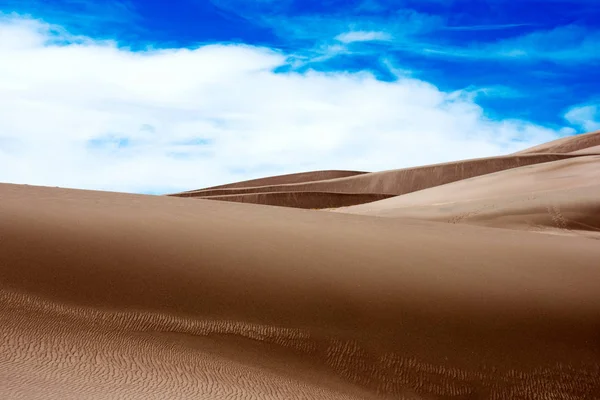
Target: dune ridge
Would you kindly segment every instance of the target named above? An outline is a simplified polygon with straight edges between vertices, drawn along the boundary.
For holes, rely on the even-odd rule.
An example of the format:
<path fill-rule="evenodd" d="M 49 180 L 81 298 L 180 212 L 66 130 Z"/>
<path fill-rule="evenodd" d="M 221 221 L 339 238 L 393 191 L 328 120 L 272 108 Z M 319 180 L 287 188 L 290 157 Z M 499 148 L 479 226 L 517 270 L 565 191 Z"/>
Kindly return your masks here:
<path fill-rule="evenodd" d="M 569 154 L 578 155 L 600 155 L 600 145 L 595 145 L 597 146 L 593 146 L 584 148 L 570 152 Z"/>
<path fill-rule="evenodd" d="M 453 223 L 462 223 L 572 235 L 579 233 L 587 237 L 600 237 L 600 185 L 600 154 L 520 167 L 447 184 L 380 201 L 334 210 L 338 212 L 398 218 L 412 218 Z"/>
<path fill-rule="evenodd" d="M 203 190 L 226 189 L 233 189 L 253 187 L 286 184 L 303 183 L 340 178 L 353 176 L 368 173 L 361 171 L 331 170 L 323 170 L 321 171 L 314 171 L 281 175 L 255 179 L 215 186 L 203 189 Z M 192 190 L 184 193 L 195 192 L 198 190 Z"/>
<path fill-rule="evenodd" d="M 552 190 L 502 196 L 492 199 L 480 199 L 442 203 L 429 203 L 421 205 L 387 207 L 375 203 L 362 205 L 361 208 L 339 208 L 336 212 L 392 218 L 407 218 L 443 222 L 454 224 L 466 224 L 500 228 L 524 230 L 532 232 L 586 237 L 600 240 L 600 184 L 572 189 Z"/>
<path fill-rule="evenodd" d="M 260 193 L 291 192 L 321 192 L 396 196 L 459 180 L 521 166 L 572 158 L 578 156 L 563 154 L 535 154 L 519 156 L 503 156 L 484 159 L 477 159 L 395 170 L 360 174 L 353 176 L 309 182 L 253 187 L 205 189 L 169 195 L 177 197 L 210 198 L 217 200 L 240 201 L 244 200 L 248 202 L 253 198 L 257 199 L 261 196 L 246 197 L 241 195 Z M 273 201 L 270 205 L 291 206 L 291 202 L 286 202 L 286 196 L 280 196 L 281 202 Z M 337 199 L 333 198 L 323 203 L 335 203 Z M 219 198 L 216 196 L 230 196 Z"/>
<path fill-rule="evenodd" d="M 527 154 L 552 153 L 571 154 L 574 152 L 581 151 L 593 147 L 600 146 L 600 131 L 591 132 L 572 136 L 564 137 L 553 141 L 529 148 L 516 153 L 516 155 Z"/>
<path fill-rule="evenodd" d="M 297 191 L 299 192 L 265 192 L 236 194 L 209 196 L 202 196 L 203 199 L 226 201 L 257 204 L 309 209 L 315 209 L 336 208 L 368 203 L 392 197 L 394 195 L 390 195 L 375 193 L 346 193 L 324 192 Z"/>

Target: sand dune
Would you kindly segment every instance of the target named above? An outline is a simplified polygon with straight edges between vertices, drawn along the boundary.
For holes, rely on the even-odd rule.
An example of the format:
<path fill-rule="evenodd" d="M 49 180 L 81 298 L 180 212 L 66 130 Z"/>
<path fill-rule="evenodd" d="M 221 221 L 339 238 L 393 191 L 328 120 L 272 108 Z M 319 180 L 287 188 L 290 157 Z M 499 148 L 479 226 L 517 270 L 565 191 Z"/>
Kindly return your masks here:
<path fill-rule="evenodd" d="M 5 399 L 444 399 L 600 399 L 600 167 L 600 156 L 577 152 L 594 151 L 596 136 L 590 135 L 536 148 L 577 154 L 535 154 L 489 158 L 375 173 L 327 171 L 285 175 L 167 196 L 151 196 L 0 184 L 0 398 Z M 268 206 L 274 205 L 303 208 L 341 207 L 333 212 Z"/>
<path fill-rule="evenodd" d="M 394 195 L 390 195 L 375 193 L 343 193 L 321 192 L 274 192 L 239 194 L 201 197 L 205 199 L 215 200 L 257 204 L 309 209 L 318 209 L 342 207 L 367 203 L 392 197 Z"/>
<path fill-rule="evenodd" d="M 444 222 L 455 224 L 460 223 L 492 227 L 524 230 L 541 233 L 577 236 L 600 239 L 600 184 L 570 189 L 552 190 L 509 195 L 491 198 L 408 206 L 385 207 L 377 202 L 359 207 L 340 208 L 334 211 L 355 214 L 399 218 L 408 218 Z"/>
<path fill-rule="evenodd" d="M 557 190 L 596 185 L 600 183 L 597 179 L 600 175 L 600 156 L 583 156 L 558 161 L 526 166 L 484 175 L 399 196 L 386 200 L 359 207 L 353 207 L 357 210 L 361 208 L 371 208 L 390 209 L 396 207 L 417 206 L 483 199 L 491 199 L 503 196 L 551 190 Z"/>
<path fill-rule="evenodd" d="M 489 226 L 504 227 L 571 234 L 582 231 L 587 235 L 597 236 L 600 229 L 600 155 L 581 157 L 517 168 L 477 177 L 375 202 L 336 210 L 340 212 L 366 215 L 413 218 L 454 223 L 465 223 Z"/>
<path fill-rule="evenodd" d="M 204 189 L 174 194 L 171 196 L 218 199 L 222 196 L 245 195 L 259 193 L 292 192 L 320 192 L 395 196 L 485 174 L 521 166 L 572 158 L 577 156 L 562 154 L 535 154 L 519 156 L 506 156 L 469 160 L 403 169 L 361 174 L 353 176 L 311 182 L 261 186 L 253 187 Z M 293 202 L 286 201 L 291 197 L 281 196 L 277 198 L 272 196 L 270 205 L 288 206 L 293 207 Z M 340 196 L 332 196 L 331 200 L 324 200 L 323 204 L 335 204 Z M 253 198 L 261 200 L 260 196 L 251 196 L 244 199 L 249 201 Z M 243 197 L 228 197 L 232 199 Z"/>
<path fill-rule="evenodd" d="M 600 391 L 600 346 L 598 341 L 600 249 L 596 241 L 483 228 L 241 204 L 9 185 L 1 185 L 0 261 L 2 289 L 0 370 L 3 398 L 279 398 L 412 398 L 416 399 L 483 398 L 589 398 Z"/>
<path fill-rule="evenodd" d="M 322 171 L 315 171 L 282 175 L 256 179 L 215 186 L 204 189 L 231 189 L 275 185 L 303 183 L 340 178 L 354 176 L 367 173 L 366 172 L 354 171 L 332 170 L 324 170 Z M 193 190 L 191 192 L 195 192 L 198 190 Z"/>
<path fill-rule="evenodd" d="M 570 153 L 587 149 L 597 146 L 600 146 L 600 131 L 599 131 L 565 137 L 557 140 L 526 149 L 514 154 L 525 154 L 548 153 Z"/>
<path fill-rule="evenodd" d="M 574 151 L 568 153 L 568 154 L 577 155 L 600 155 L 600 145 L 596 145 L 598 146 L 593 146 Z"/>

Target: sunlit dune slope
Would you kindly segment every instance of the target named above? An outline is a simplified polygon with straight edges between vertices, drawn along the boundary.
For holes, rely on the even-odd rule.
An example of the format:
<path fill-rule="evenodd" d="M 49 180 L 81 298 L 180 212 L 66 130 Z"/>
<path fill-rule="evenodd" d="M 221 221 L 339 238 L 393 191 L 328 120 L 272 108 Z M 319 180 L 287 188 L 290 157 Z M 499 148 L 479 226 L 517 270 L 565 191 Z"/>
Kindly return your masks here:
<path fill-rule="evenodd" d="M 368 204 L 338 209 L 339 212 L 390 217 L 401 217 L 458 223 L 467 223 L 490 226 L 507 227 L 540 231 L 555 231 L 566 234 L 572 234 L 579 230 L 588 231 L 595 234 L 600 233 L 600 155 L 582 157 L 522 167 L 452 183 Z"/>
<path fill-rule="evenodd" d="M 420 167 L 361 174 L 348 177 L 301 183 L 236 188 L 206 189 L 175 194 L 172 196 L 202 198 L 209 198 L 221 200 L 250 202 L 252 198 L 261 199 L 261 196 L 245 197 L 240 195 L 260 193 L 291 192 L 311 192 L 386 195 L 390 196 L 399 195 L 481 175 L 522 166 L 571 158 L 576 156 L 563 154 L 534 154 L 519 156 L 505 156 L 461 161 Z M 269 205 L 289 206 L 294 207 L 294 203 L 289 196 L 270 197 Z M 337 200 L 333 196 L 331 200 L 324 200 L 322 204 L 335 204 Z"/>
<path fill-rule="evenodd" d="M 288 184 L 303 183 L 340 178 L 354 176 L 367 173 L 366 172 L 356 171 L 332 170 L 325 170 L 321 171 L 316 171 L 288 174 L 268 177 L 215 186 L 204 189 L 232 189 L 252 187 Z"/>
<path fill-rule="evenodd" d="M 565 137 L 557 140 L 526 149 L 514 154 L 525 154 L 548 153 L 572 153 L 578 151 L 589 151 L 589 149 L 600 145 L 600 131 L 596 131 L 588 133 Z"/>

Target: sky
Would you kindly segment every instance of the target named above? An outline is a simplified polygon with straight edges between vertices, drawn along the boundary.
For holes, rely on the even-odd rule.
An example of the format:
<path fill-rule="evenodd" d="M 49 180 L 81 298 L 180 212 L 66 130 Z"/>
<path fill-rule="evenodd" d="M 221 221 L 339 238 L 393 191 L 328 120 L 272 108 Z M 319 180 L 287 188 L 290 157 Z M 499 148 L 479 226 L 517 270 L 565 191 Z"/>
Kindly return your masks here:
<path fill-rule="evenodd" d="M 600 3 L 596 0 L 387 0 L 168 0 L 0 0 L 0 182 L 154 194 L 165 194 L 271 175 L 325 169 L 374 171 L 505 154 L 557 138 L 600 129 Z"/>

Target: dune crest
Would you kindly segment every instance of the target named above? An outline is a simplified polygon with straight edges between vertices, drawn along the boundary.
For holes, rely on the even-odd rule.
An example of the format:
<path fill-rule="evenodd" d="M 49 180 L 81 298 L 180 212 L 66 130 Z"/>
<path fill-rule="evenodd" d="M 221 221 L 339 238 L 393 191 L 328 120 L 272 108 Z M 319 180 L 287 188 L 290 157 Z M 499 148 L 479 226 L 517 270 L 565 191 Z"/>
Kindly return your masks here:
<path fill-rule="evenodd" d="M 531 154 L 533 155 L 505 156 L 468 160 L 403 169 L 359 174 L 352 176 L 308 182 L 236 188 L 210 188 L 173 194 L 170 196 L 200 198 L 240 202 L 252 202 L 252 199 L 264 199 L 260 196 L 247 196 L 251 194 L 284 192 L 289 193 L 337 193 L 378 196 L 396 196 L 444 184 L 517 167 L 578 157 L 576 155 L 560 154 Z M 270 202 L 264 204 L 295 207 L 296 202 L 290 197 L 269 195 Z M 339 200 L 339 196 L 332 196 L 329 201 L 322 195 L 322 204 L 336 204 Z M 323 209 L 335 206 L 324 205 Z"/>
<path fill-rule="evenodd" d="M 600 146 L 600 131 L 596 131 L 577 135 L 569 136 L 523 150 L 514 154 L 524 154 L 555 153 L 566 154 L 571 154 L 595 147 Z"/>
<path fill-rule="evenodd" d="M 337 209 L 338 212 L 385 217 L 410 218 L 453 223 L 463 223 L 568 235 L 581 234 L 587 237 L 600 237 L 600 155 L 596 155 L 558 161 L 517 168 L 481 176 L 367 204 Z"/>
<path fill-rule="evenodd" d="M 210 187 L 202 190 L 227 189 L 231 189 L 277 185 L 312 182 L 354 176 L 364 174 L 368 172 L 356 171 L 334 170 L 325 170 L 321 171 L 316 171 L 288 174 L 261 178 L 238 182 Z M 196 192 L 197 190 L 186 192 L 182 193 Z"/>

